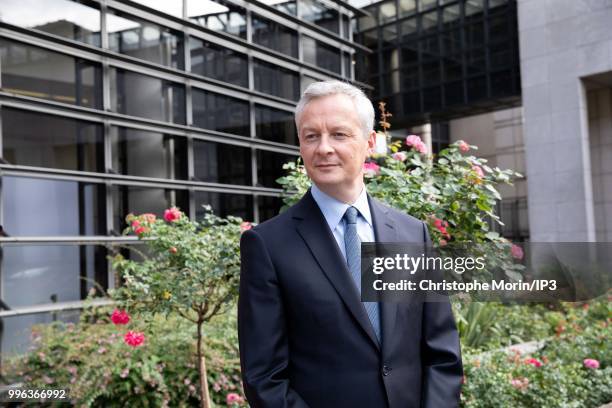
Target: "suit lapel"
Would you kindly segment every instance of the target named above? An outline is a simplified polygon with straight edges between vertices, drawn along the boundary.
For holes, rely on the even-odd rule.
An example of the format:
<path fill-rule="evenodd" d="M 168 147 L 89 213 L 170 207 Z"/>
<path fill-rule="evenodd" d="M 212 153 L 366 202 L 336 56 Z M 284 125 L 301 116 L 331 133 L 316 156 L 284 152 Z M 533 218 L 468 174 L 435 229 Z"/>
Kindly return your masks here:
<path fill-rule="evenodd" d="M 320 210 L 309 190 L 296 206 L 293 217 L 299 220 L 296 229 L 309 248 L 313 256 L 351 313 L 376 347 L 380 348 L 379 344 L 364 307 L 361 303 L 359 294 L 351 277 L 344 259 L 328 226 Z"/>
<path fill-rule="evenodd" d="M 388 209 L 368 195 L 368 197 L 375 235 L 375 239 L 377 243 L 397 242 L 397 232 L 388 214 Z M 392 335 L 395 324 L 397 309 L 397 304 L 393 302 L 380 302 L 381 323 L 382 331 L 382 349 L 383 353 L 388 350 L 391 343 Z"/>

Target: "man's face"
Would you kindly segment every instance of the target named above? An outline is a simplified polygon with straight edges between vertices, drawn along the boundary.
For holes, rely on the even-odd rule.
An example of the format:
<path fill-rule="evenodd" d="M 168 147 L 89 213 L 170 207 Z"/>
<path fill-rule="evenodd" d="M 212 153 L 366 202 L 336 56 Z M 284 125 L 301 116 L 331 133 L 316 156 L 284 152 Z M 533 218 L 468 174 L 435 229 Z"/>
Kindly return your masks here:
<path fill-rule="evenodd" d="M 361 186 L 363 178 L 363 164 L 368 154 L 375 145 L 375 134 L 373 130 L 366 138 L 354 105 L 350 97 L 340 94 L 317 98 L 308 103 L 303 111 L 298 124 L 298 132 L 300 144 L 300 152 L 309 176 L 318 187 L 330 194 L 337 196 L 343 196 Z"/>

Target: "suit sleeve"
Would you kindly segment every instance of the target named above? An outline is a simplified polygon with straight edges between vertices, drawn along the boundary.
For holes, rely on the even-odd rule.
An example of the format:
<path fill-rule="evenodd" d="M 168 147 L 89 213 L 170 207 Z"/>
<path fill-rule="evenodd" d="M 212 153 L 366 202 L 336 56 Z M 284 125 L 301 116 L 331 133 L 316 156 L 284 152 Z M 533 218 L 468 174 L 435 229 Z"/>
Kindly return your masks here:
<path fill-rule="evenodd" d="M 421 406 L 425 408 L 450 407 L 455 407 L 459 405 L 460 392 L 463 373 L 459 337 L 450 303 L 447 298 L 446 301 L 425 302 L 423 306 L 422 335 L 422 362 L 423 366 L 422 401 Z M 425 243 L 431 246 L 431 242 L 426 225 L 423 224 Z"/>
<path fill-rule="evenodd" d="M 260 235 L 254 229 L 243 233 L 241 240 L 241 272 L 238 308 L 238 330 L 242 376 L 245 393 L 251 408 L 308 408 L 308 406 L 298 394 L 290 388 L 288 375 L 289 355 L 286 321 L 282 296 L 275 270 L 268 251 Z"/>

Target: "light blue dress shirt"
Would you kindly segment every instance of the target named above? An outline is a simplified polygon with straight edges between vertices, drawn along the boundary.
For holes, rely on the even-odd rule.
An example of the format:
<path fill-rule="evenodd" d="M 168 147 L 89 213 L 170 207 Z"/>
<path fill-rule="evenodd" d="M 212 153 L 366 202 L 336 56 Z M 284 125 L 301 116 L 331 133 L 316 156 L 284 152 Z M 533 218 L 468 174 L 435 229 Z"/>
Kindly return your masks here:
<path fill-rule="evenodd" d="M 346 261 L 346 252 L 344 243 L 345 223 L 343 217 L 348 207 L 352 205 L 358 210 L 359 214 L 357 218 L 357 232 L 361 242 L 375 242 L 375 238 L 372 219 L 366 192 L 365 185 L 355 203 L 350 204 L 344 203 L 330 196 L 323 192 L 313 183 L 311 189 L 311 193 L 315 201 L 321 210 L 328 225 L 334 236 L 340 250 Z"/>

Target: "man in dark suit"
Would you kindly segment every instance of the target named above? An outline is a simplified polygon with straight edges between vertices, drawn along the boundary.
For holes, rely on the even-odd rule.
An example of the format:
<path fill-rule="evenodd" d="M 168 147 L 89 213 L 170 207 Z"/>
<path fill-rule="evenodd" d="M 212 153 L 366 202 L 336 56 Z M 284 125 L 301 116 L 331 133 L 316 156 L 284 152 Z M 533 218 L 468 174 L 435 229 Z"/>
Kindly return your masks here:
<path fill-rule="evenodd" d="M 458 336 L 449 303 L 416 301 L 404 303 L 360 302 L 360 243 L 366 241 L 429 243 L 427 228 L 423 222 L 385 206 L 367 195 L 363 181 L 363 163 L 375 144 L 374 111 L 371 103 L 359 89 L 337 80 L 310 84 L 295 110 L 301 155 L 313 186 L 298 203 L 280 215 L 244 233 L 241 242 L 241 277 L 238 313 L 241 364 L 245 394 L 251 407 L 309 407 L 314 408 L 337 407 L 452 407 L 458 405 L 462 369 Z"/>

